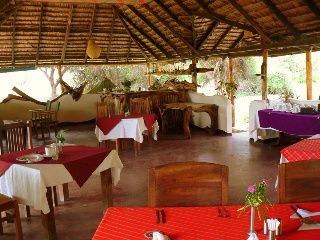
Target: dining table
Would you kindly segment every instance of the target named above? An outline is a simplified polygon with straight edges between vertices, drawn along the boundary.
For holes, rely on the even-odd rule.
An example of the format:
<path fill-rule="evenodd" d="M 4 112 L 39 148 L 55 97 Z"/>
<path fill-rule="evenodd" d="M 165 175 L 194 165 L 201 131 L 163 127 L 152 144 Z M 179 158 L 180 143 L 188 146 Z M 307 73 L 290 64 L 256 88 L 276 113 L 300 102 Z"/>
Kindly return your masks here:
<path fill-rule="evenodd" d="M 137 207 L 115 207 L 109 208 L 103 217 L 92 239 L 95 240 L 129 240 L 135 240 L 148 239 L 143 236 L 148 232 L 159 231 L 173 240 L 233 240 L 248 239 L 248 234 L 250 222 L 250 211 L 239 212 L 240 205 L 233 205 L 231 206 L 186 207 L 169 207 L 159 208 Z M 320 240 L 320 228 L 319 224 L 307 225 L 300 220 L 291 208 L 293 204 L 275 204 L 266 206 L 266 213 L 265 217 L 281 219 L 281 233 L 277 237 L 278 240 Z M 267 239 L 267 235 L 264 232 L 264 220 L 256 216 L 255 224 L 254 228 L 259 239 Z M 320 211 L 320 202 L 313 202 L 311 203 L 299 203 L 299 207 L 309 211 L 316 212 Z M 164 213 L 165 218 L 158 222 L 156 213 L 159 210 Z M 319 215 L 315 219 L 320 220 Z M 221 214 L 222 210 L 225 214 Z"/>
<path fill-rule="evenodd" d="M 0 156 L 0 193 L 4 194 L 17 199 L 18 203 L 30 206 L 36 210 L 40 210 L 43 220 L 43 224 L 47 232 L 49 239 L 56 239 L 56 231 L 52 191 L 52 187 L 68 183 L 75 181 L 79 187 L 83 186 L 90 176 L 100 174 L 102 191 L 102 198 L 104 209 L 113 205 L 112 196 L 112 182 L 115 186 L 120 180 L 120 175 L 123 165 L 116 151 L 111 149 L 85 146 L 71 145 L 67 146 L 63 146 L 63 151 L 56 160 L 47 157 L 43 158 L 44 154 L 44 146 L 6 154 Z"/>
<path fill-rule="evenodd" d="M 143 136 L 144 132 L 148 132 L 148 135 L 152 136 L 153 140 L 157 140 L 157 133 L 159 128 L 156 115 L 153 113 L 146 113 L 144 114 L 131 114 L 125 115 L 123 114 L 119 115 L 115 115 L 98 118 L 96 121 L 95 134 L 99 142 L 107 140 L 116 140 L 124 138 L 129 138 L 134 140 L 136 144 L 141 144 L 144 140 Z M 139 147 L 134 149 L 137 156 Z M 117 148 L 118 151 L 118 145 Z"/>

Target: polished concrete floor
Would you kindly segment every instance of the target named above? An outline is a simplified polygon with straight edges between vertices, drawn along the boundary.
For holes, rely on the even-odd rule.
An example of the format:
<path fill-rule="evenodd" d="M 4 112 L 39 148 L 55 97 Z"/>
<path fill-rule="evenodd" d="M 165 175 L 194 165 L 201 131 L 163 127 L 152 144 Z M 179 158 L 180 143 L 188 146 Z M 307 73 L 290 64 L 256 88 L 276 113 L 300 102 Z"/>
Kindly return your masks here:
<path fill-rule="evenodd" d="M 269 195 L 272 202 L 276 201 L 276 193 L 274 189 L 274 184 L 277 172 L 277 165 L 280 156 L 279 152 L 280 148 L 262 142 L 254 143 L 248 141 L 248 132 L 235 133 L 231 136 L 210 136 L 203 129 L 191 128 L 192 140 L 184 140 L 182 134 L 159 135 L 159 140 L 150 144 L 145 141 L 142 145 L 140 155 L 135 158 L 133 148 L 128 148 L 119 153 L 124 166 L 119 184 L 113 189 L 114 205 L 119 207 L 134 206 L 147 206 L 147 176 L 148 168 L 166 163 L 182 161 L 203 161 L 224 164 L 229 166 L 229 185 L 230 191 L 229 204 L 242 204 L 247 190 L 247 186 L 264 178 L 269 178 L 271 182 L 269 190 Z M 57 235 L 58 240 L 84 240 L 91 239 L 102 217 L 102 207 L 100 189 L 100 178 L 96 176 L 89 179 L 81 189 L 74 183 L 69 185 L 71 199 L 55 208 Z M 94 123 L 81 124 L 61 126 L 62 129 L 67 129 L 66 136 L 67 142 L 91 146 L 97 146 L 97 141 L 94 132 Z M 41 223 L 40 212 L 32 211 L 32 221 L 28 223 L 22 213 L 22 220 L 24 239 L 29 240 L 41 240 L 46 239 Z M 14 224 L 5 224 L 4 229 L 6 235 L 0 236 L 1 240 L 14 240 Z M 34 145 L 38 145 L 43 143 L 35 141 Z"/>

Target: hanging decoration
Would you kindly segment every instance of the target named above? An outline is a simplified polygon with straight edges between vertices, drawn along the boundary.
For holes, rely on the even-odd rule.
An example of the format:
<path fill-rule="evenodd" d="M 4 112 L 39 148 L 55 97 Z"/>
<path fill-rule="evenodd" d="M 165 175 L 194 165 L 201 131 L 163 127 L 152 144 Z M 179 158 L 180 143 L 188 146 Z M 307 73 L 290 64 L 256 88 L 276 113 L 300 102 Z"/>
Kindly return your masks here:
<path fill-rule="evenodd" d="M 100 47 L 96 44 L 94 40 L 90 39 L 88 42 L 86 52 L 88 56 L 92 59 L 99 58 L 100 55 L 102 50 L 101 47 Z"/>

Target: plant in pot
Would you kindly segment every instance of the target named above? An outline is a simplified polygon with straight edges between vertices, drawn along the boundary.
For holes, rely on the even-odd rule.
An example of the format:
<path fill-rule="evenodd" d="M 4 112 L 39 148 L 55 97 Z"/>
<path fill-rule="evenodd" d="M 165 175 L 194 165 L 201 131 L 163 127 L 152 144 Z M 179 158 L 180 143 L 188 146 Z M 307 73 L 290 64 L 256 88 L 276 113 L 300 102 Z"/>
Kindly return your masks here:
<path fill-rule="evenodd" d="M 130 80 L 126 79 L 122 82 L 120 83 L 123 85 L 125 92 L 129 92 L 131 87 L 132 83 Z"/>

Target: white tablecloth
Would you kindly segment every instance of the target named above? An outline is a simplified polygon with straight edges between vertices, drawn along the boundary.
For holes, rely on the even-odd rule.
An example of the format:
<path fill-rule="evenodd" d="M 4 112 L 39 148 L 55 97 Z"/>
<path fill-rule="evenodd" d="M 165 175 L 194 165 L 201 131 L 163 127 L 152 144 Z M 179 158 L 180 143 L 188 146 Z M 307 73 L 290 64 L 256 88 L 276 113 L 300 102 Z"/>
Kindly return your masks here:
<path fill-rule="evenodd" d="M 105 135 L 100 129 L 97 125 L 95 131 L 96 136 L 99 142 L 101 142 L 105 140 L 115 140 L 119 138 L 131 138 L 140 143 L 144 142 L 143 141 L 143 132 L 148 130 L 144 122 L 143 116 L 139 118 L 133 118 L 121 119 L 121 120 L 109 133 Z M 158 123 L 156 120 L 153 126 L 153 137 L 156 141 L 157 139 L 157 132 L 159 129 Z"/>
<path fill-rule="evenodd" d="M 46 196 L 47 187 L 55 186 L 67 183 L 72 182 L 73 178 L 63 164 L 13 164 L 0 178 L 0 193 L 16 198 L 19 203 L 31 206 L 37 210 L 41 210 L 45 214 L 50 212 Z M 98 174 L 103 171 L 111 168 L 113 184 L 116 185 L 120 179 L 120 175 L 123 165 L 116 151 L 112 150 L 109 154 L 93 173 L 94 174 Z"/>

